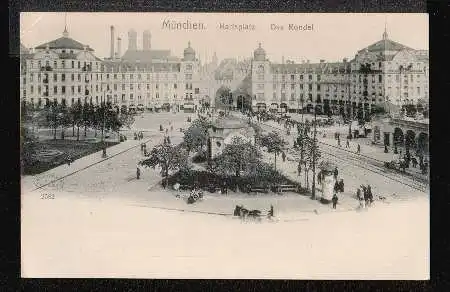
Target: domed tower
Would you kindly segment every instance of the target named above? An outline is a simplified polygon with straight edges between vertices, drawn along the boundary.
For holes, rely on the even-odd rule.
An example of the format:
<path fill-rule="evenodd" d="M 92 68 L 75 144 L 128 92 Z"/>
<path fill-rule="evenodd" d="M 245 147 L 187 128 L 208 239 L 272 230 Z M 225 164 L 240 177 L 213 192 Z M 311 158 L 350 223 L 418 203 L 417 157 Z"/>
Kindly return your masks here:
<path fill-rule="evenodd" d="M 265 50 L 261 47 L 261 43 L 259 43 L 259 47 L 254 51 L 254 61 L 265 61 L 266 59 L 266 54 Z"/>
<path fill-rule="evenodd" d="M 134 29 L 130 29 L 128 33 L 128 50 L 137 50 L 137 34 L 135 30 Z"/>
<path fill-rule="evenodd" d="M 194 49 L 191 48 L 190 41 L 188 42 L 188 46 L 184 51 L 184 60 L 187 61 L 195 61 L 195 53 Z"/>
<path fill-rule="evenodd" d="M 259 110 L 259 107 L 268 108 L 266 97 L 267 99 L 271 94 L 270 90 L 266 83 L 271 82 L 270 75 L 270 63 L 267 59 L 265 50 L 261 46 L 261 42 L 258 48 L 254 52 L 253 60 L 251 62 L 251 75 L 252 73 L 251 82 L 252 107 L 255 111 Z"/>

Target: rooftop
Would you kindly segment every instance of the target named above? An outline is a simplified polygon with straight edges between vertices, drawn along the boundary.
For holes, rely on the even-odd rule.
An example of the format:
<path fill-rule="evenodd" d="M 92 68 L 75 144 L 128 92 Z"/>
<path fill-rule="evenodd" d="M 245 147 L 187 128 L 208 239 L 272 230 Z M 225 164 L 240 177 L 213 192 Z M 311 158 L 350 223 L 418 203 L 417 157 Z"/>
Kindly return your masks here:
<path fill-rule="evenodd" d="M 87 47 L 87 50 L 91 51 L 95 51 L 93 49 L 88 46 L 84 45 L 81 43 L 68 37 L 64 36 L 49 42 L 40 45 L 35 48 L 38 49 L 46 49 L 48 45 L 49 49 L 71 49 L 84 50 L 85 47 Z"/>

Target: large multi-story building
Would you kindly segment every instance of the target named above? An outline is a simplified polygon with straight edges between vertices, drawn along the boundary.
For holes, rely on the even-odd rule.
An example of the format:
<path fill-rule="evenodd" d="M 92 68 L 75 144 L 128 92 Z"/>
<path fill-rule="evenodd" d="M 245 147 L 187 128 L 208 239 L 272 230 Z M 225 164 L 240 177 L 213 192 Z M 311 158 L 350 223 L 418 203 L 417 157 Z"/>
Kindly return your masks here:
<path fill-rule="evenodd" d="M 265 50 L 260 45 L 254 52 L 252 64 L 252 106 L 254 110 L 295 111 L 306 107 L 309 112 L 315 108 L 320 111 L 329 109 L 334 112 L 345 111 L 355 114 L 359 111 L 362 115 L 372 110 L 374 105 L 384 105 L 388 103 L 400 106 L 422 102 L 428 103 L 428 74 L 429 68 L 428 51 L 415 50 L 390 40 L 385 30 L 381 40 L 357 52 L 355 58 L 349 62 L 345 57 L 342 62 L 330 63 L 323 60 L 318 63 L 311 63 L 307 61 L 300 64 L 288 61 L 277 64 L 272 63 L 267 59 Z"/>
<path fill-rule="evenodd" d="M 201 98 L 200 86 L 204 84 L 201 77 L 200 62 L 196 57 L 194 49 L 189 45 L 184 51 L 183 58 L 172 56 L 170 50 L 151 50 L 150 31 L 143 32 L 143 42 L 144 46 L 142 50 L 137 50 L 137 33 L 130 29 L 128 50 L 121 57 L 120 52 L 120 38 L 118 38 L 117 53 L 114 47 L 114 28 L 111 26 L 111 54 L 109 58 L 102 60 L 96 57 L 93 49 L 70 38 L 66 28 L 62 37 L 36 47 L 31 54 L 23 50 L 21 66 L 21 100 L 42 106 L 46 103 L 53 102 L 63 103 L 69 106 L 77 101 L 98 104 L 103 100 L 109 101 L 118 108 L 136 110 L 157 110 L 162 108 L 171 109 L 196 108 Z"/>
<path fill-rule="evenodd" d="M 90 101 L 98 103 L 101 98 L 102 90 L 100 86 L 102 75 L 102 60 L 98 58 L 93 54 L 94 50 L 70 38 L 66 28 L 62 37 L 38 46 L 33 50 L 21 55 L 20 81 L 21 87 L 20 96 L 22 101 L 39 106 L 43 106 L 52 102 L 58 102 L 69 106 L 77 101 L 84 102 Z"/>

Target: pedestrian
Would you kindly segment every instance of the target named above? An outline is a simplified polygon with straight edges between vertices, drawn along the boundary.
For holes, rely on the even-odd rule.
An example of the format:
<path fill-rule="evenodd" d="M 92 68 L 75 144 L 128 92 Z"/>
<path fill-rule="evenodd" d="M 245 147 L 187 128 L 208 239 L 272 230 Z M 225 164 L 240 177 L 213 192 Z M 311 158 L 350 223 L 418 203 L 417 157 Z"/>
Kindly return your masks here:
<path fill-rule="evenodd" d="M 411 158 L 412 165 L 415 169 L 416 168 L 418 163 L 416 158 L 414 157 Z"/>
<path fill-rule="evenodd" d="M 299 177 L 301 174 L 301 170 L 302 170 L 301 166 L 301 162 L 299 162 L 297 168 L 297 172 Z"/>
<path fill-rule="evenodd" d="M 222 189 L 221 193 L 222 191 L 222 194 L 227 194 L 227 185 L 226 181 L 223 181 Z"/>
<path fill-rule="evenodd" d="M 340 191 L 340 192 L 344 192 L 344 183 L 343 179 L 340 179 L 339 185 Z"/>
<path fill-rule="evenodd" d="M 134 140 L 137 140 L 137 133 L 135 131 L 134 136 Z"/>
<path fill-rule="evenodd" d="M 361 149 L 360 148 L 360 144 L 358 144 L 357 147 L 357 153 L 359 154 Z"/>
<path fill-rule="evenodd" d="M 333 192 L 335 194 L 337 194 L 339 191 L 340 187 L 339 186 L 339 182 L 336 181 L 334 185 Z"/>
<path fill-rule="evenodd" d="M 171 144 L 171 141 L 169 136 L 167 136 L 167 144 Z"/>
<path fill-rule="evenodd" d="M 321 184 L 322 180 L 322 171 L 319 171 L 318 175 L 317 176 L 317 180 L 318 184 Z"/>
<path fill-rule="evenodd" d="M 338 146 L 341 147 L 341 142 L 339 136 L 337 140 L 338 142 Z"/>
<path fill-rule="evenodd" d="M 141 172 L 139 167 L 137 167 L 136 174 L 137 179 L 140 179 L 140 176 Z"/>
<path fill-rule="evenodd" d="M 338 174 L 338 170 L 336 166 L 333 173 L 333 175 L 335 180 L 337 180 Z"/>
<path fill-rule="evenodd" d="M 336 209 L 336 207 L 338 200 L 337 194 L 335 193 L 332 198 L 333 208 L 334 209 Z"/>
<path fill-rule="evenodd" d="M 346 143 L 346 148 L 349 148 L 349 140 L 347 138 Z"/>
<path fill-rule="evenodd" d="M 358 200 L 361 200 L 362 198 L 361 193 L 361 189 L 359 188 L 357 188 L 357 194 L 356 195 Z"/>
<path fill-rule="evenodd" d="M 369 185 L 368 184 L 367 191 L 369 204 L 370 206 L 372 202 L 373 204 L 373 195 L 371 190 L 371 186 Z"/>
<path fill-rule="evenodd" d="M 273 217 L 274 215 L 274 209 L 272 204 L 270 207 L 270 209 L 268 213 L 268 217 L 269 219 Z"/>
<path fill-rule="evenodd" d="M 67 156 L 66 161 L 68 166 L 70 166 L 71 162 L 71 160 L 70 156 Z"/>

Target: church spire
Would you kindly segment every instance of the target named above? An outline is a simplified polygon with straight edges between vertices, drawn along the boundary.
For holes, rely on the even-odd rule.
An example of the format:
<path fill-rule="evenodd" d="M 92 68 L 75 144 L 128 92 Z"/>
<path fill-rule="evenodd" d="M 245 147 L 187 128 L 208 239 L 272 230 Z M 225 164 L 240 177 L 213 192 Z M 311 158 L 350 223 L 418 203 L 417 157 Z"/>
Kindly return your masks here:
<path fill-rule="evenodd" d="M 385 19 L 385 27 L 384 32 L 382 38 L 383 36 L 383 40 L 387 40 L 388 39 L 387 28 L 387 22 Z"/>
<path fill-rule="evenodd" d="M 68 37 L 67 24 L 67 13 L 65 13 L 65 25 L 64 29 L 63 34 L 64 37 Z"/>

